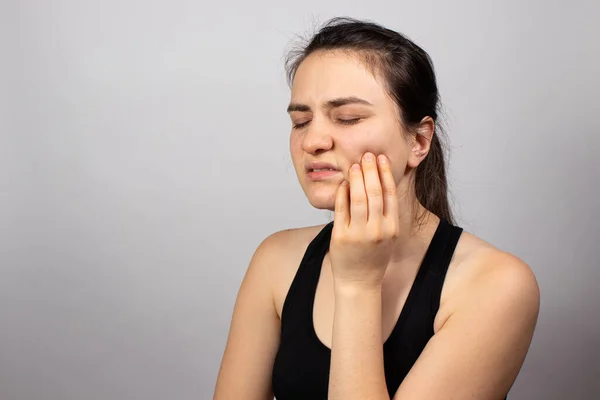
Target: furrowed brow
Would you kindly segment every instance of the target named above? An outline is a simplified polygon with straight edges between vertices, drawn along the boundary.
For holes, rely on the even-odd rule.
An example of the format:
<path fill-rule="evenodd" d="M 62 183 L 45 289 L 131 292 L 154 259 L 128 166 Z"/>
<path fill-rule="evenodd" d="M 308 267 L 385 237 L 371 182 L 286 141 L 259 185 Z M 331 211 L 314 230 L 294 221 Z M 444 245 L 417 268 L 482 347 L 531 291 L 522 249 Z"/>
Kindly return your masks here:
<path fill-rule="evenodd" d="M 350 96 L 346 97 L 343 97 L 330 100 L 324 105 L 324 109 L 330 109 L 339 107 L 350 104 L 361 104 L 370 106 L 374 105 L 366 100 L 365 100 L 355 96 Z M 308 112 L 312 111 L 310 106 L 304 104 L 298 103 L 290 103 L 287 109 L 288 113 L 296 111 L 299 112 Z"/>

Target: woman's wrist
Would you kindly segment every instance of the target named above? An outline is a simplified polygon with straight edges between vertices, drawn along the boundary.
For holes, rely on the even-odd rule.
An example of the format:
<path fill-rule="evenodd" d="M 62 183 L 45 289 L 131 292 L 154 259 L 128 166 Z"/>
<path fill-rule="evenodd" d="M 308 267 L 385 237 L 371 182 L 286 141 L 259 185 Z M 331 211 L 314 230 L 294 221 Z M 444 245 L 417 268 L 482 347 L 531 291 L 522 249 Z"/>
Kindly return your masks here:
<path fill-rule="evenodd" d="M 336 297 L 340 296 L 349 297 L 370 295 L 371 294 L 381 295 L 382 288 L 382 284 L 381 280 L 375 279 L 368 281 L 364 280 L 358 281 L 350 281 L 339 279 L 335 279 L 335 276 L 333 281 L 334 293 Z"/>

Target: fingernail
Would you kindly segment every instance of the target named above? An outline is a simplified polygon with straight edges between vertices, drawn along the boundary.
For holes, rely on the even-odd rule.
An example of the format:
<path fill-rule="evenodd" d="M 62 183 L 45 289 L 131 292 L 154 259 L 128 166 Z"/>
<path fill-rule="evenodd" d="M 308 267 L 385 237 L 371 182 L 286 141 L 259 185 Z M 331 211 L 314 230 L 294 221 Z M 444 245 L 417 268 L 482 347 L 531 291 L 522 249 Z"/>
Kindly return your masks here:
<path fill-rule="evenodd" d="M 381 164 L 385 164 L 387 161 L 385 156 L 384 155 L 380 155 L 378 156 L 378 160 Z"/>
<path fill-rule="evenodd" d="M 374 157 L 372 153 L 366 153 L 364 156 L 364 160 L 367 161 L 373 161 Z"/>
<path fill-rule="evenodd" d="M 353 169 L 351 170 L 358 170 L 360 169 L 360 165 L 358 164 L 353 164 L 351 168 Z"/>

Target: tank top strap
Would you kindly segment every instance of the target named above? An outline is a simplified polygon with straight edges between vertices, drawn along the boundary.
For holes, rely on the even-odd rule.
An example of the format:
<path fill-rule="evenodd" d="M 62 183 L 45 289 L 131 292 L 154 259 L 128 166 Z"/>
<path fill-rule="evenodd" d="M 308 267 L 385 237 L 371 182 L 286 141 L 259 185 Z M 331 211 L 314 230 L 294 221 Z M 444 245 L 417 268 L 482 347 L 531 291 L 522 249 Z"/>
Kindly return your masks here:
<path fill-rule="evenodd" d="M 320 267 L 325 255 L 329 249 L 332 231 L 334 222 L 332 220 L 322 228 L 317 235 L 311 242 L 307 248 L 304 259 L 301 264 L 307 263 L 308 264 L 312 264 L 316 260 L 319 266 Z M 320 272 L 320 269 L 316 272 Z M 317 274 L 317 279 L 319 276 Z"/>
<path fill-rule="evenodd" d="M 435 315 L 439 309 L 441 293 L 445 278 L 447 272 L 459 240 L 464 229 L 453 225 L 444 219 L 440 219 L 439 225 L 431 243 L 430 248 L 423 261 L 423 267 L 427 268 L 428 273 L 433 279 L 431 291 L 432 297 L 431 302 L 432 314 Z"/>
<path fill-rule="evenodd" d="M 307 247 L 287 294 L 282 310 L 281 322 L 284 330 L 286 326 L 295 326 L 298 321 L 305 325 L 309 322 L 312 323 L 312 309 L 315 295 L 320 275 L 322 263 L 326 253 L 329 249 L 331 234 L 333 226 L 333 221 L 323 227 L 317 235 L 312 240 Z"/>

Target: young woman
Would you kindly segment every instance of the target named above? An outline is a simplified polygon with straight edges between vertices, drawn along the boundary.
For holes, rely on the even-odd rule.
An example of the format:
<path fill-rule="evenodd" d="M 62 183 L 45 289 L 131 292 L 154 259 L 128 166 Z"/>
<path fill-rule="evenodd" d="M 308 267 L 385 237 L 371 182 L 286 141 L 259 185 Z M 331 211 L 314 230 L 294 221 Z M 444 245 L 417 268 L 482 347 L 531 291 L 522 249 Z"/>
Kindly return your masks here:
<path fill-rule="evenodd" d="M 300 52 L 292 54 L 287 64 L 292 91 L 288 110 L 292 123 L 290 148 L 298 179 L 312 207 L 334 211 L 334 220 L 328 224 L 276 232 L 263 241 L 253 256 L 239 292 L 214 396 L 216 400 L 317 399 L 329 400 L 502 399 L 507 395 L 522 365 L 531 342 L 539 311 L 539 289 L 529 265 L 455 226 L 448 203 L 444 159 L 437 122 L 438 92 L 432 64 L 426 52 L 401 34 L 369 22 L 338 18 L 329 21 Z"/>

